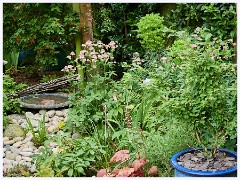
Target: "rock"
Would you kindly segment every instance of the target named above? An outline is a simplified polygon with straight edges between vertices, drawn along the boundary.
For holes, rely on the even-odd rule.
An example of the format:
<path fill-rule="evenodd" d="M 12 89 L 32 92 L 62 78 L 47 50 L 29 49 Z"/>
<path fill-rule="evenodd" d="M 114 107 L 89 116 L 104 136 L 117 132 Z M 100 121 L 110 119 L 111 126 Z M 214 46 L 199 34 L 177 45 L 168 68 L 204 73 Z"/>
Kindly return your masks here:
<path fill-rule="evenodd" d="M 9 140 L 2 143 L 5 145 L 11 145 L 15 143 L 15 141 L 13 140 Z"/>
<path fill-rule="evenodd" d="M 58 120 L 53 120 L 52 123 L 52 125 L 56 127 L 57 125 L 57 128 L 59 123 Z"/>
<path fill-rule="evenodd" d="M 22 164 L 27 166 L 29 169 L 31 166 L 31 162 L 27 162 L 25 160 Z"/>
<path fill-rule="evenodd" d="M 20 119 L 24 118 L 24 115 L 18 114 L 12 114 L 7 116 L 9 120 L 15 120 L 19 121 Z"/>
<path fill-rule="evenodd" d="M 64 117 L 66 117 L 68 113 L 68 109 L 64 109 L 60 110 L 62 111 Z"/>
<path fill-rule="evenodd" d="M 27 122 L 23 122 L 21 125 L 22 128 L 27 128 L 28 126 Z"/>
<path fill-rule="evenodd" d="M 6 148 L 3 148 L 3 152 L 7 151 L 6 150 Z"/>
<path fill-rule="evenodd" d="M 4 132 L 4 136 L 6 136 L 10 138 L 21 137 L 25 137 L 25 133 L 22 127 L 16 124 L 10 124 L 8 125 L 7 125 Z"/>
<path fill-rule="evenodd" d="M 22 149 L 22 152 L 33 152 L 33 149 L 31 148 L 26 148 Z"/>
<path fill-rule="evenodd" d="M 33 137 L 34 136 L 28 136 L 30 137 L 26 137 L 23 141 L 23 143 L 26 143 L 31 141 Z"/>
<path fill-rule="evenodd" d="M 214 166 L 215 169 L 219 169 L 221 166 L 222 165 L 218 162 L 214 162 L 213 168 Z"/>
<path fill-rule="evenodd" d="M 57 129 L 56 128 L 55 126 L 51 126 L 50 127 L 49 126 L 47 130 L 48 132 L 52 132 Z"/>
<path fill-rule="evenodd" d="M 6 155 L 9 154 L 13 153 L 9 150 L 5 152 Z"/>
<path fill-rule="evenodd" d="M 20 152 L 21 155 L 25 157 L 28 157 L 32 155 L 32 152 Z M 22 158 L 23 158 L 23 157 L 22 156 Z"/>
<path fill-rule="evenodd" d="M 62 111 L 57 110 L 56 112 L 56 116 L 61 117 L 65 116 L 64 115 Z"/>
<path fill-rule="evenodd" d="M 47 110 L 43 109 L 39 111 L 39 115 L 40 113 L 41 115 L 46 113 L 46 111 Z"/>
<path fill-rule="evenodd" d="M 22 160 L 29 162 L 33 161 L 32 160 L 32 158 L 28 157 L 22 157 Z"/>
<path fill-rule="evenodd" d="M 25 144 L 28 145 L 28 147 L 31 146 L 35 145 L 34 144 L 34 143 L 30 141 Z"/>
<path fill-rule="evenodd" d="M 20 152 L 21 151 L 17 148 L 13 146 L 10 147 L 12 148 L 10 148 L 12 152 L 13 153 L 18 155 Z"/>
<path fill-rule="evenodd" d="M 24 143 L 21 141 L 19 141 L 13 144 L 14 147 L 18 148 Z"/>
<path fill-rule="evenodd" d="M 80 133 L 74 133 L 72 136 L 73 139 L 76 139 L 80 137 Z"/>
<path fill-rule="evenodd" d="M 14 167 L 11 165 L 4 165 L 3 168 L 3 172 L 5 173 L 10 169 Z"/>
<path fill-rule="evenodd" d="M 22 156 L 21 155 L 17 155 L 16 157 L 16 161 L 19 162 L 22 160 Z"/>
<path fill-rule="evenodd" d="M 10 154 L 6 154 L 6 159 L 13 160 L 15 160 L 17 156 L 17 154 L 13 153 L 8 153 Z"/>
<path fill-rule="evenodd" d="M 10 140 L 9 139 L 9 137 L 3 137 L 3 142 L 6 141 Z"/>
<path fill-rule="evenodd" d="M 33 127 L 38 127 L 38 120 L 30 120 Z"/>
<path fill-rule="evenodd" d="M 19 126 L 20 125 L 25 122 L 26 122 L 26 119 L 20 119 L 18 122 Z"/>
<path fill-rule="evenodd" d="M 25 114 L 27 119 L 28 117 L 30 120 L 35 118 L 34 114 L 31 112 L 26 112 Z"/>
<path fill-rule="evenodd" d="M 16 142 L 20 141 L 24 139 L 23 137 L 16 137 L 12 139 Z"/>
<path fill-rule="evenodd" d="M 11 149 L 10 150 L 11 146 L 10 145 L 6 145 L 3 147 L 7 150 L 5 151 L 10 151 Z"/>
<path fill-rule="evenodd" d="M 47 111 L 46 114 L 49 118 L 55 117 L 54 116 L 56 112 L 55 110 L 49 110 L 51 111 Z"/>
<path fill-rule="evenodd" d="M 3 159 L 6 155 L 3 151 Z"/>
<path fill-rule="evenodd" d="M 32 164 L 30 168 L 30 172 L 33 173 L 36 171 L 36 165 L 34 164 Z"/>

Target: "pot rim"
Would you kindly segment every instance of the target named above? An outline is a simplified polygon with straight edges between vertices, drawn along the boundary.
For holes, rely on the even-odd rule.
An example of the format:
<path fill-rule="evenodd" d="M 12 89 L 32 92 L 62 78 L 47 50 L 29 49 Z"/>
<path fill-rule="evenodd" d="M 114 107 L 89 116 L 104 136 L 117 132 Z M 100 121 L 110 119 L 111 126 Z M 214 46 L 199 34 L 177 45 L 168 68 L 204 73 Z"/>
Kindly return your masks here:
<path fill-rule="evenodd" d="M 180 156 L 186 153 L 190 153 L 196 150 L 201 150 L 204 148 L 199 148 L 193 149 L 195 148 L 191 148 L 184 150 L 173 155 L 170 161 L 173 168 L 181 172 L 189 175 L 200 176 L 211 176 L 215 177 L 217 176 L 221 176 L 233 173 L 233 172 L 237 171 L 237 165 L 233 167 L 229 168 L 225 170 L 210 171 L 206 171 L 194 170 L 186 168 L 178 164 L 177 159 Z M 235 157 L 237 160 L 237 153 L 231 150 L 219 148 L 216 149 L 223 152 L 224 152 L 228 155 L 232 156 L 230 157 Z"/>

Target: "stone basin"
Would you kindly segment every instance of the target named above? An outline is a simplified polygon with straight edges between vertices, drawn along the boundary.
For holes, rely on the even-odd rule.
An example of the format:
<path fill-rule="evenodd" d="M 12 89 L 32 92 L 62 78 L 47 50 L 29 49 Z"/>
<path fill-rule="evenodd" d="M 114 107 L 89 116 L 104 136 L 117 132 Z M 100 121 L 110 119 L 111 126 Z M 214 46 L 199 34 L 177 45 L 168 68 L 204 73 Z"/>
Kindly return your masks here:
<path fill-rule="evenodd" d="M 36 94 L 20 97 L 20 102 L 21 106 L 26 108 L 33 109 L 52 109 L 61 108 L 69 106 L 69 96 L 68 94 L 52 93 L 44 93 L 42 94 Z"/>

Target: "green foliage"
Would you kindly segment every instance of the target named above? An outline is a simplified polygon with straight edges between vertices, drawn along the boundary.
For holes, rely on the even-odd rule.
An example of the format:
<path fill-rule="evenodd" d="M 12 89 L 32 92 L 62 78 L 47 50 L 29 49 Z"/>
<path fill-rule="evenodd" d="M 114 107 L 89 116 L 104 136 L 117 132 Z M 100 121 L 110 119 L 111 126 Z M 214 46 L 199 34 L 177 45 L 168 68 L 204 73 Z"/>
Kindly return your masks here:
<path fill-rule="evenodd" d="M 16 85 L 16 82 L 14 82 L 13 78 L 12 78 L 8 75 L 3 75 L 3 116 L 4 114 L 3 121 L 4 126 L 8 123 L 7 114 L 14 113 L 19 113 L 23 110 L 22 109 L 20 106 L 19 100 L 17 99 L 10 99 L 6 96 L 12 94 L 14 95 L 14 92 L 21 89 L 27 85 L 25 84 L 20 84 Z"/>
<path fill-rule="evenodd" d="M 86 176 L 86 169 L 92 167 L 96 161 L 100 161 L 105 152 L 95 139 L 88 137 L 77 139 L 73 139 L 65 137 L 65 138 L 61 139 L 61 143 L 58 149 L 58 153 L 54 154 L 50 149 L 46 148 L 41 150 L 43 153 L 42 155 L 36 154 L 34 156 L 34 160 L 36 160 L 37 166 L 37 174 L 42 177 L 77 177 Z"/>
<path fill-rule="evenodd" d="M 43 144 L 47 137 L 46 136 L 45 118 L 45 114 L 43 114 L 43 118 L 42 120 L 38 120 L 38 123 L 37 132 L 35 132 L 34 127 L 33 127 L 31 122 L 29 118 L 26 117 L 26 120 L 28 124 L 30 130 L 33 136 L 33 141 L 35 146 L 38 147 L 42 145 L 43 145 Z"/>
<path fill-rule="evenodd" d="M 10 52 L 13 47 L 17 48 L 19 50 L 33 50 L 36 61 L 35 66 L 39 63 L 42 66 L 49 65 L 53 65 L 57 63 L 55 56 L 57 54 L 62 50 L 67 51 L 65 50 L 73 49 L 75 41 L 75 36 L 78 31 L 78 16 L 72 12 L 72 4 L 56 3 L 4 3 L 3 7 L 4 15 L 3 14 L 4 24 L 3 34 L 4 42 L 4 57 Z"/>
<path fill-rule="evenodd" d="M 173 11 L 168 16 L 166 21 L 169 27 L 176 30 L 181 30 L 187 27 L 192 32 L 197 27 L 204 27 L 209 28 L 213 36 L 224 40 L 229 39 L 235 39 L 236 37 L 237 14 L 236 11 L 236 4 L 230 3 L 179 3 Z"/>
<path fill-rule="evenodd" d="M 163 19 L 159 14 L 155 14 L 151 13 L 153 14 L 147 14 L 144 18 L 143 16 L 137 24 L 138 28 L 138 33 L 137 37 L 142 39 L 140 41 L 142 45 L 142 46 L 148 50 L 153 51 L 160 51 L 160 49 L 164 46 L 166 33 L 168 30 L 168 28 L 167 27 L 163 25 L 164 20 Z"/>
<path fill-rule="evenodd" d="M 55 74 L 51 75 L 43 75 L 42 80 L 41 78 L 40 82 L 47 82 L 51 80 L 53 80 L 59 78 L 59 76 Z"/>
<path fill-rule="evenodd" d="M 144 142 L 145 146 L 140 150 L 142 155 L 143 153 L 145 157 L 149 159 L 149 166 L 155 165 L 158 166 L 159 170 L 159 176 L 164 177 L 168 177 L 173 175 L 172 168 L 169 162 L 169 160 L 175 153 L 179 152 L 179 150 L 188 148 L 188 147 L 193 145 L 194 143 L 193 138 L 194 140 L 194 136 L 193 132 L 189 131 L 189 130 L 186 123 L 182 123 L 176 122 L 169 120 L 162 127 L 163 130 L 164 128 L 164 132 L 160 129 L 157 131 L 151 131 L 146 137 Z"/>
<path fill-rule="evenodd" d="M 163 108 L 168 112 L 171 110 L 172 115 L 180 121 L 188 123 L 189 127 L 195 131 L 197 140 L 198 141 L 197 145 L 207 148 L 208 147 L 216 148 L 224 145 L 224 144 L 229 137 L 236 138 L 236 72 L 235 65 L 227 61 L 232 55 L 232 53 L 224 51 L 224 48 L 219 48 L 219 42 L 215 41 L 211 41 L 212 36 L 209 32 L 205 36 L 205 42 L 200 38 L 197 39 L 193 37 L 191 42 L 184 35 L 180 40 L 181 43 L 175 43 L 170 51 L 171 61 L 176 62 L 176 69 L 179 74 L 178 77 L 179 77 L 178 81 L 182 83 L 172 91 L 176 94 L 165 102 Z M 186 41 L 186 48 L 184 51 L 182 48 L 183 41 Z M 193 41 L 195 42 L 194 46 L 187 46 Z M 220 40 L 223 47 L 226 43 Z M 176 57 L 172 52 L 177 53 Z M 213 151 L 213 157 L 215 151 Z M 175 47 L 180 47 L 180 49 Z"/>
<path fill-rule="evenodd" d="M 10 69 L 12 67 L 16 69 L 17 69 L 18 63 L 19 51 L 15 48 L 14 48 L 7 54 L 6 59 L 8 63 L 6 65 L 6 69 Z"/>

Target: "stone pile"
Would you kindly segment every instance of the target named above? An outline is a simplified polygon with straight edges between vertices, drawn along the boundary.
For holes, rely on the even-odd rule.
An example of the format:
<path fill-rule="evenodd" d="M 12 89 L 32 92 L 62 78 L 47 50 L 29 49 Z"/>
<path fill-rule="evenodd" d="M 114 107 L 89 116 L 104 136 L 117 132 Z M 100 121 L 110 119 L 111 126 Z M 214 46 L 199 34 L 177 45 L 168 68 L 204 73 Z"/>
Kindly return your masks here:
<path fill-rule="evenodd" d="M 26 119 L 26 116 L 30 120 L 33 126 L 35 131 L 37 131 L 39 120 L 43 120 L 43 114 L 46 113 L 45 120 L 45 125 L 49 134 L 59 129 L 58 124 L 67 120 L 67 109 L 60 110 L 50 110 L 48 111 L 44 110 L 40 110 L 38 113 L 34 114 L 32 112 L 28 112 L 24 115 L 20 114 L 12 114 L 7 117 L 14 123 L 5 128 L 3 140 L 3 172 L 5 172 L 9 169 L 19 164 L 23 165 L 27 165 L 29 168 L 31 173 L 35 172 L 36 168 L 35 164 L 31 162 L 33 154 L 38 154 L 40 153 L 39 149 L 43 147 L 35 147 L 32 139 L 33 137 L 32 133 L 28 132 L 24 138 L 21 129 L 26 129 L 28 126 Z M 49 147 L 54 151 L 52 152 L 57 152 L 58 145 L 56 143 L 52 142 Z"/>

